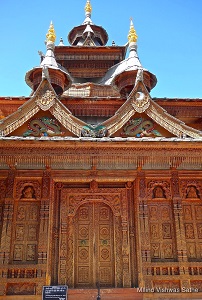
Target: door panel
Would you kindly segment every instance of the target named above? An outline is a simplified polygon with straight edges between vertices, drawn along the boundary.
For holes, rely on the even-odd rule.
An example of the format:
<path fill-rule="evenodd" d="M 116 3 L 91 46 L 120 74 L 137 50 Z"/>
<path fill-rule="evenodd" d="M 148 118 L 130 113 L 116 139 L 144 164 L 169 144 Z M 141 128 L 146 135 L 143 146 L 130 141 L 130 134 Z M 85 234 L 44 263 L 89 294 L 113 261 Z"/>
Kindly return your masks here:
<path fill-rule="evenodd" d="M 82 205 L 78 210 L 74 220 L 75 239 L 74 242 L 74 261 L 75 287 L 96 287 L 96 285 L 99 281 L 100 286 L 107 287 L 114 287 L 114 229 L 113 214 L 110 207 L 103 203 L 92 202 L 87 204 Z"/>

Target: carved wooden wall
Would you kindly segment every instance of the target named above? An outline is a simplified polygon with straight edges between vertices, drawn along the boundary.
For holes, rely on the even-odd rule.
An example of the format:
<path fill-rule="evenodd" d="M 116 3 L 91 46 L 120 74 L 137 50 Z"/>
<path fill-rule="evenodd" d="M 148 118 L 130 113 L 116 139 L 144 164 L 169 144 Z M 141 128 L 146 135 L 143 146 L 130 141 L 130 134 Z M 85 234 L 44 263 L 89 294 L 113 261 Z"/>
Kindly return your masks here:
<path fill-rule="evenodd" d="M 202 275 L 202 200 L 201 192 L 202 190 L 202 181 L 199 179 L 184 178 L 183 172 L 171 171 L 171 177 L 164 180 L 160 180 L 155 176 L 153 180 L 146 179 L 144 172 L 139 174 L 140 189 L 145 188 L 140 193 L 140 202 L 142 198 L 143 205 L 140 204 L 140 227 L 150 244 L 150 254 L 146 242 L 142 241 L 143 265 L 143 284 L 140 280 L 139 284 L 151 288 L 174 288 L 178 289 L 187 288 L 196 288 L 202 292 L 202 283 L 199 276 Z M 143 191 L 147 189 L 147 196 Z M 144 225 L 141 225 L 141 218 Z M 148 224 L 147 221 L 147 214 L 148 216 Z"/>
<path fill-rule="evenodd" d="M 46 181 L 49 191 L 47 195 L 41 194 L 41 189 L 44 176 L 43 172 L 40 176 L 31 178 L 29 171 L 20 172 L 11 167 L 7 174 L 7 180 L 0 181 L 0 185 L 2 192 L 0 198 L 1 221 L 0 226 L 1 241 L 0 246 L 0 295 L 30 295 L 41 294 L 42 286 L 46 284 L 47 253 L 48 221 L 49 199 L 50 187 L 47 179 Z M 41 246 L 46 244 L 46 246 L 41 253 Z"/>
<path fill-rule="evenodd" d="M 14 216 L 12 232 L 12 238 L 11 255 L 10 259 L 14 264 L 19 263 L 37 263 L 38 259 L 38 243 L 39 223 L 40 201 L 40 184 L 36 181 L 18 181 L 16 188 L 16 196 L 14 204 Z"/>
<path fill-rule="evenodd" d="M 189 261 L 202 261 L 202 213 L 201 184 L 198 180 L 185 180 L 181 182 L 182 203 L 184 223 L 185 233 L 187 252 L 187 256 Z"/>
<path fill-rule="evenodd" d="M 167 181 L 160 181 L 150 181 L 148 184 L 148 198 L 149 220 L 150 235 L 151 245 L 151 257 L 152 261 L 176 260 L 177 256 L 176 249 L 176 240 L 174 223 L 173 212 L 173 206 L 171 198 L 170 186 Z"/>
<path fill-rule="evenodd" d="M 202 282 L 200 278 L 202 274 L 202 181 L 199 175 L 196 179 L 181 172 L 174 170 L 165 174 L 159 171 L 151 173 L 147 171 L 139 171 L 135 173 L 131 182 L 122 182 L 122 187 L 115 187 L 113 181 L 105 183 L 106 188 L 95 180 L 75 183 L 69 182 L 64 172 L 59 175 L 62 181 L 55 180 L 52 171 L 48 168 L 37 173 L 31 178 L 28 170 L 22 173 L 12 168 L 7 173 L 7 178 L 0 180 L 0 185 L 2 192 L 0 196 L 0 295 L 30 295 L 41 294 L 42 286 L 46 284 L 66 284 L 71 288 L 95 287 L 98 281 L 102 287 L 131 287 L 136 286 L 159 287 L 194 287 L 202 290 Z"/>

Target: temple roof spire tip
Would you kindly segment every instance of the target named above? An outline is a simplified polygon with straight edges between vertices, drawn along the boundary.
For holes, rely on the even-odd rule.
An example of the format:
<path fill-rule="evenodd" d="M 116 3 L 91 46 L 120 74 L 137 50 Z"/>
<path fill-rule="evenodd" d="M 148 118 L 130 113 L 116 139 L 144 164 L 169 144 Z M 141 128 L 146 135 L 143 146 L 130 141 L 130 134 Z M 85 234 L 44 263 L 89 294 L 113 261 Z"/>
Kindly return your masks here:
<path fill-rule="evenodd" d="M 51 20 L 50 25 L 48 31 L 46 35 L 46 41 L 49 42 L 55 43 L 56 37 L 56 35 L 53 23 Z"/>
<path fill-rule="evenodd" d="M 138 37 L 134 27 L 133 20 L 132 16 L 130 19 L 130 29 L 128 34 L 128 38 L 129 44 L 132 43 L 136 43 L 137 41 L 137 39 Z"/>
<path fill-rule="evenodd" d="M 86 14 L 91 14 L 92 10 L 92 8 L 90 0 L 87 0 L 85 7 L 85 10 Z"/>
<path fill-rule="evenodd" d="M 90 0 L 87 0 L 86 4 L 84 10 L 85 8 L 85 15 L 86 17 L 83 23 L 83 25 L 88 24 L 93 24 L 91 18 L 92 7 L 91 4 Z"/>

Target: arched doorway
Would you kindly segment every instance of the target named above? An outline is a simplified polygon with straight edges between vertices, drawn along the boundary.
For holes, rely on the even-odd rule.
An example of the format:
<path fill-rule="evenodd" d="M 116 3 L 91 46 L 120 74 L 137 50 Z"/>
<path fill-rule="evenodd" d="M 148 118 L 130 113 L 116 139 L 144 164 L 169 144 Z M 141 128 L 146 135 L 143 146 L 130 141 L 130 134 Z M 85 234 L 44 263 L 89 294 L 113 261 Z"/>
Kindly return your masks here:
<path fill-rule="evenodd" d="M 73 219 L 73 223 L 74 239 L 73 243 L 74 275 L 74 287 L 79 288 L 90 288 L 95 287 L 98 282 L 101 287 L 115 287 L 115 264 L 114 241 L 114 216 L 110 207 L 102 202 L 91 201 L 80 206 L 77 211 Z"/>

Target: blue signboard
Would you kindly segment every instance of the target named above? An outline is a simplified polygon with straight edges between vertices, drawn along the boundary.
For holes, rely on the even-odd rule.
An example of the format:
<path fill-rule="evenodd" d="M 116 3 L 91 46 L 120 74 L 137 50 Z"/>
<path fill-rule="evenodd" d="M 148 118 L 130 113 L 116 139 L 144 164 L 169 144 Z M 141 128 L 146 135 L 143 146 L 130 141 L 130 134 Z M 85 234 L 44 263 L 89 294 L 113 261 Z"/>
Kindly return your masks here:
<path fill-rule="evenodd" d="M 67 293 L 68 287 L 66 286 L 44 286 L 43 289 L 43 300 L 67 300 Z"/>

